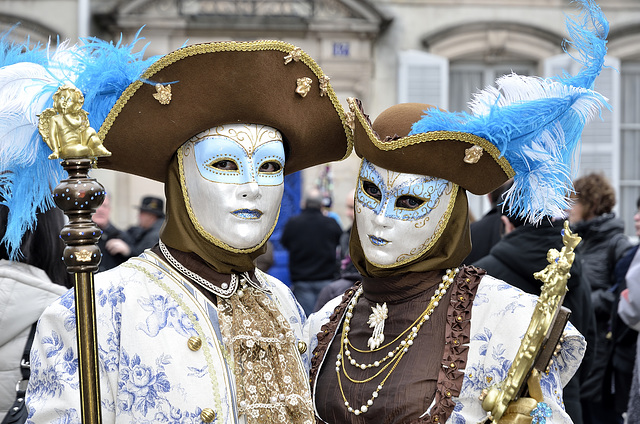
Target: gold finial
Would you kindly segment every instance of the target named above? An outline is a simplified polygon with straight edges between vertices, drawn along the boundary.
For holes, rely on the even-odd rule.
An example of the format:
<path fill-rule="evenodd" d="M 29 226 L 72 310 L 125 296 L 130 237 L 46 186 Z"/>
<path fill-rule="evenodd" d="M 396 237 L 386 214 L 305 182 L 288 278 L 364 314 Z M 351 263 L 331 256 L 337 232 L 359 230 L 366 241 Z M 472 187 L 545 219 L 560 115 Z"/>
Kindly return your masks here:
<path fill-rule="evenodd" d="M 289 54 L 284 57 L 284 64 L 286 65 L 292 61 L 296 61 L 297 62 L 301 59 L 303 51 L 298 47 L 295 47 Z"/>
<path fill-rule="evenodd" d="M 464 162 L 470 164 L 474 164 L 478 162 L 483 154 L 483 150 L 481 146 L 477 145 L 475 145 L 465 150 L 465 153 Z"/>
<path fill-rule="evenodd" d="M 153 95 L 154 98 L 159 101 L 159 103 L 163 105 L 167 105 L 170 103 L 172 96 L 171 89 L 171 85 L 162 86 L 162 84 L 155 84 L 156 91 Z"/>
<path fill-rule="evenodd" d="M 297 78 L 297 87 L 295 91 L 303 97 L 306 97 L 311 88 L 312 81 L 311 78 L 307 77 Z"/>
<path fill-rule="evenodd" d="M 328 86 L 330 79 L 328 76 L 324 75 L 319 78 L 319 81 L 320 95 L 323 96 L 327 94 L 328 88 Z"/>
<path fill-rule="evenodd" d="M 550 249 L 547 255 L 548 265 L 541 271 L 534 273 L 534 277 L 544 283 L 529 325 L 505 380 L 491 387 L 482 401 L 483 410 L 490 412 L 491 420 L 495 422 L 506 423 L 516 422 L 509 419 L 500 420 L 510 404 L 515 401 L 519 391 L 527 380 L 529 375 L 537 378 L 536 372 L 532 369 L 538 353 L 542 348 L 549 334 L 551 328 L 557 316 L 567 290 L 567 282 L 570 276 L 569 272 L 575 257 L 574 249 L 582 239 L 570 231 L 568 221 L 565 221 L 562 233 L 563 245 L 562 250 Z M 531 383 L 529 387 L 531 393 Z"/>
<path fill-rule="evenodd" d="M 89 126 L 88 113 L 81 109 L 85 100 L 80 90 L 72 85 L 62 85 L 53 96 L 54 106 L 43 111 L 39 116 L 38 129 L 43 139 L 53 152 L 48 159 L 70 159 L 91 158 L 111 156 L 110 152 L 102 145 L 102 141 L 94 129 Z"/>

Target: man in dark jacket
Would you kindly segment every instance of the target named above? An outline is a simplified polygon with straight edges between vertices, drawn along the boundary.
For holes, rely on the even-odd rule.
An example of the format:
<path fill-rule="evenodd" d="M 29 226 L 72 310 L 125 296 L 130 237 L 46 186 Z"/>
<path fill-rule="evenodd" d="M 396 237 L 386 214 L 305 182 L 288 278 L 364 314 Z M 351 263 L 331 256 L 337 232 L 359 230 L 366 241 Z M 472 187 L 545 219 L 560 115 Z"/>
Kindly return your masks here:
<path fill-rule="evenodd" d="M 547 267 L 547 251 L 552 248 L 560 250 L 563 245 L 561 233 L 564 220 L 543 219 L 539 225 L 524 224 L 520 221 L 503 217 L 506 235 L 491 250 L 489 255 L 472 264 L 484 269 L 491 275 L 508 282 L 528 293 L 540 295 L 542 282 L 534 278 L 533 274 Z M 580 258 L 577 254 L 571 269 L 571 275 L 567 285 L 568 290 L 563 305 L 572 311 L 570 321 L 586 338 L 588 346 L 582 364 L 577 372 L 564 389 L 564 401 L 567 412 L 575 424 L 583 424 L 580 400 L 581 385 L 592 365 L 593 357 L 593 344 L 595 340 L 595 318 L 591 302 L 590 285 L 587 277 L 582 271 Z"/>
<path fill-rule="evenodd" d="M 127 258 L 140 255 L 146 249 L 154 247 L 158 242 L 161 229 L 164 222 L 164 201 L 159 198 L 151 196 L 147 196 L 143 198 L 139 207 L 138 225 L 130 227 L 123 235 L 122 233 L 117 237 L 113 237 L 106 242 L 106 248 L 111 255 L 121 255 Z"/>
<path fill-rule="evenodd" d="M 289 219 L 284 228 L 280 241 L 289 253 L 289 270 L 295 296 L 307 315 L 313 311 L 318 295 L 323 288 L 338 276 L 338 265 L 336 249 L 340 241 L 342 229 L 334 219 L 326 216 L 321 212 L 322 198 L 318 195 L 309 195 L 305 201 L 305 208 L 302 213 Z"/>

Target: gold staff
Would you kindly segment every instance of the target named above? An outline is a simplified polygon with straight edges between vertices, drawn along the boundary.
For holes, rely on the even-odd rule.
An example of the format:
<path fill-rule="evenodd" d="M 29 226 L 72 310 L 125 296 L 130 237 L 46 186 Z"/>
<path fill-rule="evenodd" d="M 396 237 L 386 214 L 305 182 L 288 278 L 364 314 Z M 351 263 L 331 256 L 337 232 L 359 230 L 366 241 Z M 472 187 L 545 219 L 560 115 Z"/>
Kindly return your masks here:
<path fill-rule="evenodd" d="M 48 159 L 63 159 L 61 165 L 68 172 L 69 178 L 61 181 L 54 191 L 54 199 L 58 207 L 63 210 L 69 221 L 62 229 L 61 236 L 66 245 L 64 252 L 64 261 L 69 272 L 75 275 L 74 293 L 75 297 L 78 353 L 78 362 L 81 405 L 81 422 L 87 424 L 101 424 L 101 415 L 94 290 L 93 283 L 93 273 L 97 271 L 101 258 L 101 253 L 97 245 L 101 232 L 90 217 L 102 203 L 105 195 L 104 187 L 94 179 L 88 177 L 88 173 L 95 158 L 112 155 L 103 146 L 95 130 L 89 126 L 88 113 L 81 109 L 84 102 L 83 94 L 76 88 L 70 85 L 64 85 L 57 90 L 53 97 L 54 107 L 45 110 L 39 116 L 39 131 L 43 139 L 53 152 Z"/>
<path fill-rule="evenodd" d="M 550 357 L 547 353 L 555 349 L 559 335 L 554 338 L 551 334 L 555 323 L 559 323 L 560 330 L 564 329 L 568 315 L 561 312 L 561 305 L 567 290 L 567 282 L 570 276 L 569 272 L 575 257 L 574 249 L 582 239 L 570 231 L 568 221 L 565 221 L 564 228 L 562 232 L 564 247 L 559 251 L 552 249 L 548 250 L 547 259 L 549 263 L 542 271 L 536 272 L 533 276 L 544 283 L 529 326 L 505 380 L 493 386 L 483 393 L 483 408 L 490 413 L 489 421 L 503 423 L 520 421 L 508 419 L 500 420 L 511 402 L 517 400 L 518 396 L 526 390 L 525 383 L 535 387 L 535 380 L 538 380 L 537 388 L 539 388 L 539 374 L 534 368 L 545 346 L 549 346 L 545 355 L 547 363 Z M 542 401 L 540 390 L 530 390 L 532 397 Z M 537 405 L 533 404 L 527 414 Z M 547 368 L 545 363 L 542 369 Z"/>

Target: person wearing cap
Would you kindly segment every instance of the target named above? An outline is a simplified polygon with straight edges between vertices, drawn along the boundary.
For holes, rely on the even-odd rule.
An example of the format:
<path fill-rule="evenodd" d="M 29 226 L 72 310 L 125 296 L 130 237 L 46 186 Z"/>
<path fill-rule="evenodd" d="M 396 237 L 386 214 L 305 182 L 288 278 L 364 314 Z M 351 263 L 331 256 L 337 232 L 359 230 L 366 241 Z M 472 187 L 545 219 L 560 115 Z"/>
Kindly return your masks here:
<path fill-rule="evenodd" d="M 540 349 L 530 344 L 532 331 L 539 332 L 538 298 L 490 276 L 484 270 L 461 264 L 471 250 L 467 191 L 483 196 L 513 177 L 515 182 L 506 196 L 508 211 L 534 222 L 563 211 L 570 188 L 570 161 L 585 122 L 605 104 L 603 97 L 590 89 L 601 68 L 607 27 L 603 14 L 591 2 L 581 1 L 587 19 L 597 27 L 592 32 L 578 24 L 568 26 L 575 42 L 589 60 L 578 75 L 549 80 L 510 74 L 498 80 L 498 87 L 479 92 L 472 104 L 472 114 L 453 113 L 425 104 L 399 104 L 384 110 L 372 124 L 358 100 L 350 99 L 356 153 L 362 160 L 357 181 L 355 216 L 350 242 L 351 261 L 363 277 L 360 284 L 334 299 L 306 321 L 312 354 L 310 379 L 317 422 L 326 423 L 478 423 L 486 420 L 496 399 L 508 390 L 495 389 L 506 380 L 512 365 Z M 517 371 L 541 370 L 537 384 L 534 371 L 528 382 L 529 394 L 505 405 L 504 417 L 523 419 L 508 422 L 571 423 L 562 402 L 562 388 L 576 371 L 587 347 L 583 336 L 569 323 L 552 360 L 547 364 L 520 364 Z M 516 357 L 522 340 L 527 341 L 527 354 Z M 555 261 L 550 255 L 546 276 Z"/>
<path fill-rule="evenodd" d="M 220 42 L 187 46 L 151 62 L 112 103 L 107 113 L 91 109 L 90 93 L 85 94 L 89 116 L 105 117 L 98 133 L 112 156 L 98 159 L 98 167 L 136 174 L 165 183 L 166 217 L 157 246 L 111 270 L 95 275 L 95 287 L 102 423 L 151 422 L 280 423 L 310 423 L 314 421 L 306 368 L 308 351 L 301 332 L 305 316 L 286 285 L 255 268 L 254 261 L 263 251 L 277 221 L 284 187 L 284 176 L 318 164 L 342 159 L 350 155 L 352 142 L 342 107 L 322 70 L 306 53 L 292 45 L 278 41 Z M 80 403 L 72 291 L 48 308 L 41 318 L 32 354 L 32 372 L 27 398 L 31 422 L 78 422 Z M 92 47 L 82 72 L 98 67 L 93 61 L 109 56 L 113 46 L 100 50 L 101 44 Z M 110 93 L 94 82 L 83 87 L 82 73 L 76 82 L 83 91 Z M 127 71 L 133 61 L 125 61 L 123 68 Z M 104 69 L 117 67 L 116 60 Z"/>
<path fill-rule="evenodd" d="M 116 256 L 123 256 L 127 258 L 140 255 L 144 250 L 155 246 L 158 242 L 160 233 L 164 220 L 164 201 L 160 198 L 152 196 L 146 196 L 142 198 L 141 203 L 138 209 L 138 225 L 128 228 L 125 234 L 111 238 L 106 242 L 105 247 L 109 255 Z"/>

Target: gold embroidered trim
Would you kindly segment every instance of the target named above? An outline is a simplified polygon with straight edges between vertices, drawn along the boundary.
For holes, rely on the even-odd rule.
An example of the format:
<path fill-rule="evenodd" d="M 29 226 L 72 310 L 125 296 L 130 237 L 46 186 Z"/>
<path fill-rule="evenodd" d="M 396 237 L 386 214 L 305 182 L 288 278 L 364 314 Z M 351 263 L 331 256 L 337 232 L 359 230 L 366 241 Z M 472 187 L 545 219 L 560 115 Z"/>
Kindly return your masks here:
<path fill-rule="evenodd" d="M 195 329 L 202 340 L 207 340 L 205 333 L 195 315 L 180 296 L 170 288 L 156 276 L 143 267 L 129 263 L 124 263 L 122 267 L 130 268 L 143 273 L 147 278 L 158 286 L 171 296 L 174 301 L 176 301 L 184 311 Z M 209 374 L 212 385 L 216 410 L 222 413 L 223 409 L 220 393 L 218 389 L 218 382 L 216 378 L 216 374 L 210 347 L 208 343 L 203 343 L 202 351 L 208 366 Z M 144 261 L 159 268 L 151 262 Z M 231 383 L 225 378 L 227 384 Z M 226 420 L 223 416 L 222 423 Z M 223 346 L 221 346 L 223 352 L 225 351 Z M 162 272 L 166 272 L 163 268 Z M 139 260 L 143 259 L 133 258 Z"/>
<path fill-rule="evenodd" d="M 374 266 L 381 268 L 394 268 L 405 264 L 421 256 L 426 252 L 433 247 L 433 245 L 437 242 L 444 231 L 452 213 L 455 203 L 459 186 L 451 181 L 452 187 L 453 185 L 451 195 L 447 209 L 439 221 L 432 237 L 428 240 L 422 246 L 417 248 L 412 252 L 399 256 L 395 263 L 388 265 L 384 265 L 371 262 Z"/>
<path fill-rule="evenodd" d="M 431 141 L 456 140 L 479 146 L 489 153 L 500 166 L 508 177 L 511 178 L 515 176 L 515 172 L 505 157 L 501 156 L 499 149 L 489 141 L 481 137 L 469 133 L 454 131 L 433 131 L 407 136 L 388 142 L 381 142 L 375 134 L 365 118 L 361 110 L 355 104 L 355 100 L 351 98 L 349 100 L 350 109 L 355 113 L 357 119 L 365 130 L 368 137 L 377 148 L 384 151 L 389 151 L 398 149 L 409 146 Z"/>
<path fill-rule="evenodd" d="M 198 233 L 208 241 L 221 248 L 234 253 L 250 253 L 256 251 L 265 244 L 273 232 L 277 224 L 279 218 L 280 208 L 278 210 L 274 224 L 265 237 L 258 245 L 252 248 L 244 249 L 238 249 L 231 246 L 216 238 L 204 229 L 197 219 L 191 207 L 190 201 L 186 186 L 183 163 L 183 149 L 179 147 L 178 154 L 179 178 L 186 209 L 191 221 Z"/>
<path fill-rule="evenodd" d="M 274 50 L 288 54 L 297 48 L 291 44 L 276 40 L 263 40 L 250 42 L 216 42 L 192 45 L 177 50 L 162 57 L 148 67 L 146 71 L 124 91 L 109 112 L 102 125 L 98 134 L 103 141 L 122 109 L 143 83 L 142 81 L 151 79 L 155 74 L 164 68 L 186 57 L 209 53 L 228 51 L 235 51 L 248 52 Z M 353 147 L 353 136 L 346 121 L 345 112 L 329 82 L 327 88 L 327 93 L 335 109 L 339 114 L 347 139 L 347 148 L 345 154 L 340 160 L 344 160 L 351 154 Z M 319 79 L 325 75 L 318 64 L 305 52 L 301 51 L 300 59 Z"/>

